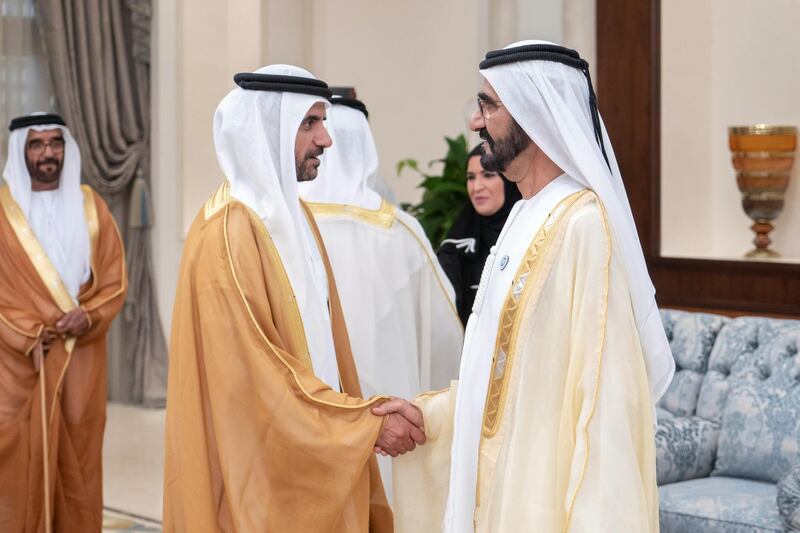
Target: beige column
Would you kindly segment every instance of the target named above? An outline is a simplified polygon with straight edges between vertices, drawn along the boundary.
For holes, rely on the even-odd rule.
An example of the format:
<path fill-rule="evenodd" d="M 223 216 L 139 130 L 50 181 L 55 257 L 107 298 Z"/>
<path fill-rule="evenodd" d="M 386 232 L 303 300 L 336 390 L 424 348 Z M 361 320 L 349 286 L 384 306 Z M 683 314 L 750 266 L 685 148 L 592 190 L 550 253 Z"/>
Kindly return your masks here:
<path fill-rule="evenodd" d="M 596 81 L 596 53 L 596 0 L 563 0 L 563 34 L 562 43 L 566 46 L 578 50 L 582 57 L 589 62 L 592 79 Z"/>
<path fill-rule="evenodd" d="M 221 98 L 234 87 L 232 77 L 235 72 L 258 69 L 264 63 L 265 15 L 261 0 L 178 0 L 174 2 L 155 2 L 154 7 L 154 41 L 152 68 L 153 185 L 155 218 L 154 239 L 156 277 L 160 312 L 168 333 L 181 250 L 185 234 L 199 209 L 223 178 L 217 164 L 213 143 L 213 114 Z"/>

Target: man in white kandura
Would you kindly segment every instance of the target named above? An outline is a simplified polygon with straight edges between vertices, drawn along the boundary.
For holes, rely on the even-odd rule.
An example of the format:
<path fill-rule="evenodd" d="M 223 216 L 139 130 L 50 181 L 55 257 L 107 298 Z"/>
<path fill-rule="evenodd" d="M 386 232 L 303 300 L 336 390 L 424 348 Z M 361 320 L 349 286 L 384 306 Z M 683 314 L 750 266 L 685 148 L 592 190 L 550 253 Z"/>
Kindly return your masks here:
<path fill-rule="evenodd" d="M 378 170 L 378 155 L 363 103 L 353 98 L 333 96 L 326 125 L 333 142 L 321 166 L 319 179 L 298 184 L 298 191 L 310 208 L 321 231 L 338 287 L 355 362 L 364 396 L 384 394 L 407 399 L 423 391 L 445 387 L 457 376 L 464 332 L 455 309 L 453 289 L 438 263 L 431 246 L 418 222 L 411 216 L 381 198 L 371 185 Z M 383 456 L 379 462 L 387 493 L 391 495 L 391 462 Z"/>
<path fill-rule="evenodd" d="M 466 333 L 459 380 L 444 392 L 422 395 L 414 401 L 423 413 L 428 445 L 395 461 L 394 492 L 396 531 L 497 532 L 645 532 L 658 530 L 658 496 L 655 470 L 654 405 L 670 382 L 674 367 L 614 152 L 598 112 L 587 64 L 575 51 L 541 41 L 524 41 L 487 54 L 479 69 L 485 79 L 470 126 L 485 140 L 482 166 L 501 172 L 517 184 L 524 199 L 516 205 L 486 263 Z M 394 409 L 390 401 L 374 411 L 380 413 Z M 398 412 L 411 409 L 398 403 Z"/>

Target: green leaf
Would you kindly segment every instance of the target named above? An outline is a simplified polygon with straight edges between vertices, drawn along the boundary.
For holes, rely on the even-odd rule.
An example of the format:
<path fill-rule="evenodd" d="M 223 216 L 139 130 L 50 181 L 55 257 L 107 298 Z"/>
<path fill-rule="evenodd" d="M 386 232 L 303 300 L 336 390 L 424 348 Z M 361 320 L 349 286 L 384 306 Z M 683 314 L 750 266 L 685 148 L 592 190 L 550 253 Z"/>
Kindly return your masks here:
<path fill-rule="evenodd" d="M 397 169 L 397 175 L 399 176 L 403 169 L 407 167 L 419 172 L 418 163 L 415 159 L 406 159 L 398 162 L 396 167 Z"/>
<path fill-rule="evenodd" d="M 451 160 L 457 160 L 463 154 L 467 153 L 466 146 L 466 141 L 463 135 L 461 135 L 455 139 L 445 138 L 448 145 L 448 151 L 446 159 Z"/>
<path fill-rule="evenodd" d="M 417 218 L 434 247 L 438 247 L 439 243 L 444 239 L 452 224 L 468 199 L 466 188 L 466 165 L 469 151 L 466 136 L 461 134 L 454 138 L 444 137 L 447 147 L 445 157 L 429 161 L 427 168 L 439 168 L 439 172 L 427 174 L 421 171 L 416 160 L 406 159 L 397 163 L 398 176 L 406 166 L 416 171 L 422 178 L 418 187 L 423 189 L 422 200 L 415 205 L 403 204 L 402 208 Z"/>

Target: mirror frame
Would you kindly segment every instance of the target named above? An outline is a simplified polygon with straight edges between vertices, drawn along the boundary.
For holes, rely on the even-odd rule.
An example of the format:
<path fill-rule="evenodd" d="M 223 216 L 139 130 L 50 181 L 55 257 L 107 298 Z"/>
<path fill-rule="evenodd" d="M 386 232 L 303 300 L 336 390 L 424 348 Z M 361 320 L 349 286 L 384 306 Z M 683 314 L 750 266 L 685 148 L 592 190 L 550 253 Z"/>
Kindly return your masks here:
<path fill-rule="evenodd" d="M 729 315 L 754 314 L 800 318 L 800 264 L 769 262 L 749 260 L 721 260 L 670 258 L 661 256 L 660 155 L 660 0 L 597 0 L 597 90 L 600 109 L 611 139 L 623 177 L 645 256 L 657 293 L 659 306 L 721 312 Z"/>

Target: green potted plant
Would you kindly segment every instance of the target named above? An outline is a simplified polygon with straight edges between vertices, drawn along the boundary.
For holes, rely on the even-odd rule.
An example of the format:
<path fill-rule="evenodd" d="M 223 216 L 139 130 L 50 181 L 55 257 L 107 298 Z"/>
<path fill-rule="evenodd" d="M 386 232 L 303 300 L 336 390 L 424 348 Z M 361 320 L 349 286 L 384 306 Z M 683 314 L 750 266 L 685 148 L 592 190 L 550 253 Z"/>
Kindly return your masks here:
<path fill-rule="evenodd" d="M 402 208 L 417 218 L 434 248 L 438 248 L 439 244 L 444 240 L 453 223 L 468 199 L 466 184 L 466 168 L 469 151 L 466 136 L 462 134 L 455 138 L 445 137 L 448 147 L 445 157 L 429 162 L 428 168 L 442 163 L 440 174 L 425 173 L 421 170 L 417 161 L 413 159 L 406 159 L 397 163 L 398 176 L 406 168 L 410 168 L 423 178 L 418 187 L 424 190 L 421 201 L 414 205 L 407 203 L 401 204 Z"/>

